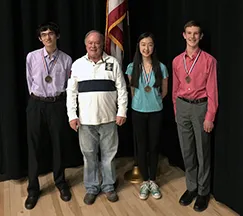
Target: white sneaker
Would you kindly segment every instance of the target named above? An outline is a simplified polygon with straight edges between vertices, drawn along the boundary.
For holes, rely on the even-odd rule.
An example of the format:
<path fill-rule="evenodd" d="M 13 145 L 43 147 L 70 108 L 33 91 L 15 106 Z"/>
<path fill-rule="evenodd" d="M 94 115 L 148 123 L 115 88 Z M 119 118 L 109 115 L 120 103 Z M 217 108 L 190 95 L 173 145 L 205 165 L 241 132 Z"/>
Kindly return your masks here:
<path fill-rule="evenodd" d="M 150 190 L 153 198 L 158 199 L 162 198 L 160 197 L 162 196 L 158 186 L 154 181 L 150 181 L 150 185 L 148 186 L 150 186 Z"/>
<path fill-rule="evenodd" d="M 150 183 L 148 181 L 144 181 L 146 182 L 143 182 L 140 188 L 139 198 L 143 200 L 147 199 L 149 195 L 150 189 Z"/>

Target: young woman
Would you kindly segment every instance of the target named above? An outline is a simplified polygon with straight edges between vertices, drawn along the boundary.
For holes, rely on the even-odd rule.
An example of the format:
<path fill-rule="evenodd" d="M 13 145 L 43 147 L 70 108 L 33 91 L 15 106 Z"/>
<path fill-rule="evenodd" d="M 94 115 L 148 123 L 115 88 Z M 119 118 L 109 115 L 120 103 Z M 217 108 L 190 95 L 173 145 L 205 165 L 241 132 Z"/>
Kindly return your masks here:
<path fill-rule="evenodd" d="M 168 73 L 165 65 L 160 62 L 159 61 L 156 54 L 154 35 L 148 32 L 140 35 L 138 39 L 136 50 L 133 62 L 128 65 L 126 73 L 128 76 L 130 82 L 132 97 L 132 110 L 133 128 L 136 139 L 137 146 L 138 164 L 141 173 L 144 181 L 141 186 L 139 197 L 144 200 L 148 198 L 150 192 L 155 199 L 161 198 L 161 193 L 158 186 L 155 182 L 158 162 L 160 138 L 161 131 L 162 115 L 163 104 L 162 99 L 167 95 L 168 77 Z"/>

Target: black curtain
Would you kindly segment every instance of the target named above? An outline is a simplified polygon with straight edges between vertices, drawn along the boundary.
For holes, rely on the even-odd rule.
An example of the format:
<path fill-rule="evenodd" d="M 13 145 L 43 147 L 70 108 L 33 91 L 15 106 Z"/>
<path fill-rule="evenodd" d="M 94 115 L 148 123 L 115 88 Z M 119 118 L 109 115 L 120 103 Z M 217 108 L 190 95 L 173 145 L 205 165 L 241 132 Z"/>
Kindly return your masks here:
<path fill-rule="evenodd" d="M 186 21 L 193 19 L 199 20 L 204 28 L 205 35 L 201 44 L 202 48 L 217 58 L 218 62 L 219 95 L 220 99 L 219 111 L 216 120 L 216 127 L 212 139 L 212 175 L 212 192 L 217 200 L 224 203 L 242 215 L 243 209 L 240 198 L 243 191 L 241 183 L 242 179 L 243 150 L 241 146 L 243 141 L 243 136 L 241 131 L 243 116 L 241 111 L 243 106 L 241 90 L 243 77 L 241 70 L 242 65 L 243 49 L 243 2 L 234 0 L 229 1 L 225 0 L 179 0 L 129 0 L 130 22 L 130 29 L 125 28 L 125 54 L 124 69 L 131 60 L 135 50 L 137 37 L 143 32 L 148 31 L 153 32 L 157 40 L 157 50 L 160 60 L 168 66 L 170 78 L 169 83 L 169 93 L 164 102 L 164 124 L 162 129 L 163 139 L 161 146 L 161 153 L 168 156 L 170 162 L 183 168 L 183 164 L 179 146 L 171 99 L 171 63 L 174 57 L 185 50 L 185 43 L 182 37 L 183 26 Z M 9 0 L 2 0 L 0 9 L 1 43 L 1 52 L 0 90 L 1 94 L 0 117 L 0 170 L 2 174 L 0 179 L 16 179 L 26 175 L 27 165 L 26 118 L 25 112 L 28 96 L 25 74 L 25 58 L 27 53 L 42 46 L 35 35 L 36 28 L 40 23 L 50 20 L 59 23 L 61 30 L 61 36 L 58 47 L 71 56 L 75 60 L 85 54 L 85 49 L 83 41 L 85 33 L 92 29 L 97 29 L 104 33 L 105 25 L 105 0 L 55 0 L 51 1 L 43 0 L 23 0 L 19 1 Z M 133 155 L 133 141 L 132 137 L 130 112 L 129 110 L 127 123 L 119 129 L 120 137 L 119 156 Z M 82 164 L 81 156 L 78 145 L 76 133 L 69 131 L 70 141 L 67 145 L 66 167 Z M 42 162 L 42 172 L 49 171 L 51 153 L 43 149 L 44 160 Z M 48 139 L 44 137 L 45 143 L 48 148 Z"/>
<path fill-rule="evenodd" d="M 1 95 L 0 118 L 0 174 L 0 180 L 11 179 L 17 179 L 27 175 L 27 159 L 26 126 L 26 116 L 25 111 L 28 98 L 28 94 L 25 73 L 25 60 L 27 53 L 43 46 L 36 36 L 36 29 L 39 24 L 48 21 L 53 21 L 59 24 L 61 31 L 61 37 L 58 42 L 59 48 L 71 56 L 73 61 L 85 54 L 84 39 L 85 34 L 92 29 L 97 29 L 104 33 L 105 19 L 105 2 L 94 0 L 81 1 L 79 0 L 54 0 L 50 1 L 46 0 L 23 0 L 19 1 L 9 0 L 2 0 L 0 10 L 1 36 L 1 72 L 0 85 Z M 79 148 L 77 134 L 70 129 L 67 133 L 70 140 L 65 147 L 65 167 L 81 165 L 82 161 L 82 156 Z M 50 151 L 48 135 L 43 137 L 43 158 L 41 162 L 40 171 L 42 173 L 50 171 L 51 157 L 52 152 Z"/>
<path fill-rule="evenodd" d="M 169 73 L 169 85 L 168 94 L 164 101 L 164 118 L 162 131 L 163 139 L 161 145 L 161 153 L 169 157 L 170 163 L 178 166 L 184 169 L 183 161 L 180 150 L 176 125 L 174 118 L 174 114 L 172 100 L 172 61 L 174 57 L 185 50 L 185 42 L 182 36 L 184 23 L 192 19 L 199 20 L 204 28 L 205 35 L 203 40 L 200 45 L 206 51 L 217 57 L 218 45 L 218 28 L 216 24 L 218 16 L 218 5 L 215 1 L 211 2 L 207 0 L 202 1 L 184 0 L 179 1 L 175 0 L 162 1 L 158 0 L 150 0 L 148 5 L 147 0 L 129 0 L 129 6 L 131 29 L 131 44 L 132 56 L 135 51 L 135 48 L 138 36 L 145 31 L 151 31 L 155 36 L 157 49 L 157 53 L 161 62 L 162 62 L 167 66 Z M 138 4 L 142 5 L 140 10 L 138 10 Z"/>
<path fill-rule="evenodd" d="M 185 44 L 182 34 L 185 22 L 194 19 L 199 21 L 202 25 L 204 32 L 204 37 L 201 43 L 201 48 L 213 55 L 218 61 L 219 106 L 219 110 L 215 124 L 215 130 L 212 137 L 212 192 L 217 200 L 229 206 L 241 215 L 243 214 L 243 208 L 241 198 L 243 191 L 242 182 L 243 150 L 242 146 L 243 140 L 242 126 L 243 118 L 242 112 L 243 108 L 242 84 L 243 76 L 242 70 L 243 48 L 243 1 L 211 0 L 169 0 L 165 1 L 157 0 L 130 0 L 129 3 L 131 30 L 131 44 L 132 56 L 135 51 L 136 41 L 139 35 L 146 31 L 150 31 L 154 33 L 157 40 L 158 55 L 161 61 L 167 65 L 170 77 L 169 84 L 169 93 L 164 102 L 164 125 L 162 129 L 163 139 L 161 146 L 161 153 L 168 156 L 170 163 L 177 165 L 183 168 L 183 163 L 180 151 L 174 118 L 173 109 L 171 98 L 171 64 L 174 57 L 185 50 Z"/>

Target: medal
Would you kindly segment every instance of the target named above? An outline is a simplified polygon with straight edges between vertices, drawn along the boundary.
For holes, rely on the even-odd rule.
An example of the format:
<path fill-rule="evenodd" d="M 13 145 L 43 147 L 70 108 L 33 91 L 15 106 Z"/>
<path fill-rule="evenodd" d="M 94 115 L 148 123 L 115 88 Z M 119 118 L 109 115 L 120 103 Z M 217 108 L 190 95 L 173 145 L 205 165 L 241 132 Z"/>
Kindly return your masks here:
<path fill-rule="evenodd" d="M 149 72 L 151 73 L 146 74 L 146 72 L 144 67 L 142 64 L 143 70 L 144 71 L 142 71 L 145 83 L 145 87 L 144 88 L 145 92 L 150 92 L 152 88 L 149 86 L 150 79 L 151 77 L 152 71 Z"/>
<path fill-rule="evenodd" d="M 187 76 L 186 75 L 185 79 L 188 84 L 191 82 L 191 77 L 189 76 L 193 69 L 200 55 L 201 51 L 202 50 L 200 50 L 197 55 L 194 61 L 189 70 L 190 71 L 188 71 L 186 63 L 185 55 L 183 56 L 183 60 L 184 68 L 186 72 Z"/>
<path fill-rule="evenodd" d="M 185 79 L 187 83 L 190 83 L 191 79 L 189 75 L 188 76 L 187 75 Z"/>
<path fill-rule="evenodd" d="M 143 89 L 147 92 L 150 92 L 151 91 L 151 87 L 149 86 L 147 86 Z"/>
<path fill-rule="evenodd" d="M 45 77 L 45 81 L 48 83 L 51 83 L 52 81 L 52 77 L 48 75 L 48 76 Z"/>

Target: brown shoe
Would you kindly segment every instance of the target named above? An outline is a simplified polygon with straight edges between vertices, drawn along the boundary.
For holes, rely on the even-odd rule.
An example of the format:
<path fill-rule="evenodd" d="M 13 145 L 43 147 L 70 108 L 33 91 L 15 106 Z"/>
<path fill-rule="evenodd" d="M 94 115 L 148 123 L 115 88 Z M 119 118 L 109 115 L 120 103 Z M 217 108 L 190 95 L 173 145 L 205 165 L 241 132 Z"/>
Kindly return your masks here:
<path fill-rule="evenodd" d="M 107 198 L 110 202 L 115 202 L 119 200 L 117 199 L 119 199 L 117 194 L 116 191 L 109 191 L 111 192 L 107 192 L 105 193 Z"/>
<path fill-rule="evenodd" d="M 86 193 L 85 197 L 84 198 L 84 203 L 88 205 L 92 205 L 95 201 L 97 196 L 96 194 Z"/>

